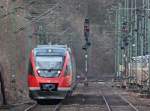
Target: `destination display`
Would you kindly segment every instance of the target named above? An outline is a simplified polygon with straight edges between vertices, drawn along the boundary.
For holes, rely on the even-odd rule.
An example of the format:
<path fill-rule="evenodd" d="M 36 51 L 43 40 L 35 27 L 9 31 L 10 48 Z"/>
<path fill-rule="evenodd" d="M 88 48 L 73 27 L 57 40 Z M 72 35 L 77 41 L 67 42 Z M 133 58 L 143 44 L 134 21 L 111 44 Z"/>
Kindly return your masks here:
<path fill-rule="evenodd" d="M 65 54 L 65 50 L 63 49 L 36 49 L 35 51 L 35 55 L 38 56 L 46 56 L 59 55 L 64 55 Z"/>

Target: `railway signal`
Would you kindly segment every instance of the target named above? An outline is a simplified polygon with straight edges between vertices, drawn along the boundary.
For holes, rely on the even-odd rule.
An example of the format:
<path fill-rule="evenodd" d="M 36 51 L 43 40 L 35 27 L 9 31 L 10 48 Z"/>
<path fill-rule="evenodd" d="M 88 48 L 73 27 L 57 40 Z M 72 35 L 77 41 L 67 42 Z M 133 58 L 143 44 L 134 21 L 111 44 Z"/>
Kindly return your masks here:
<path fill-rule="evenodd" d="M 86 42 L 84 46 L 83 45 L 83 50 L 87 50 L 88 48 L 91 44 L 89 40 L 90 32 L 90 22 L 88 18 L 85 18 L 84 25 L 84 32 L 85 42 Z"/>
<path fill-rule="evenodd" d="M 89 20 L 90 19 L 86 18 L 84 24 L 84 34 L 86 42 L 90 41 L 89 40 L 89 35 L 90 31 L 89 24 Z"/>
<path fill-rule="evenodd" d="M 91 45 L 89 38 L 90 36 L 90 23 L 89 18 L 85 18 L 84 25 L 84 34 L 85 40 L 85 44 L 82 48 L 84 51 L 85 49 L 85 76 L 84 85 L 87 86 L 88 86 L 87 78 L 88 70 L 88 49 Z"/>

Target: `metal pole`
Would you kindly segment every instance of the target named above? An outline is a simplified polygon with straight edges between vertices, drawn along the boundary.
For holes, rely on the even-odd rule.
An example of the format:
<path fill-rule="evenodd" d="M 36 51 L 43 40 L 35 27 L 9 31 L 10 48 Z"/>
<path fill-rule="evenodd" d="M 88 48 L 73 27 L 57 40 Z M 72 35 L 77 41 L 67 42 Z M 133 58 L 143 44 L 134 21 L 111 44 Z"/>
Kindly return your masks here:
<path fill-rule="evenodd" d="M 88 86 L 88 80 L 87 82 L 88 78 L 87 80 L 88 70 L 88 50 L 86 50 L 85 55 L 85 80 L 84 85 L 87 86 Z"/>
<path fill-rule="evenodd" d="M 129 20 L 129 61 L 128 59 L 129 66 L 128 64 L 129 70 L 129 85 L 131 85 L 131 82 L 132 78 L 131 80 L 132 74 L 132 69 L 131 71 L 132 67 L 132 10 L 129 10 L 129 18 L 128 16 Z M 134 8 L 132 7 L 133 5 L 133 0 L 130 2 L 129 3 L 129 7 Z"/>
<path fill-rule="evenodd" d="M 149 66 L 148 64 L 149 68 L 149 74 L 148 87 L 149 95 L 150 93 L 150 19 L 148 19 L 148 51 L 149 57 L 148 58 L 149 62 L 148 60 Z M 148 8 L 150 8 L 150 0 L 148 0 Z M 150 14 L 149 10 L 148 12 L 148 16 Z"/>
<path fill-rule="evenodd" d="M 118 39 L 118 10 L 116 10 L 116 15 L 115 28 L 115 73 L 114 77 L 115 75 L 115 80 L 119 79 L 117 78 L 118 76 L 119 71 L 118 68 L 119 63 L 117 62 L 119 61 L 118 56 L 119 56 L 118 51 L 119 50 L 118 47 L 118 42 L 119 44 Z"/>
<path fill-rule="evenodd" d="M 124 68 L 125 70 L 124 61 L 124 52 L 123 39 L 123 35 L 121 31 L 120 34 L 120 40 L 121 52 L 120 56 L 121 62 L 121 79 L 123 82 L 124 74 Z M 122 32 L 122 23 L 124 19 L 124 10 L 120 10 L 120 22 L 119 20 L 120 24 L 120 29 Z M 120 7 L 123 7 L 123 5 L 122 3 Z"/>
<path fill-rule="evenodd" d="M 86 16 L 84 27 L 84 32 L 85 30 L 84 34 L 86 43 L 85 46 L 85 76 L 84 85 L 87 86 L 88 86 L 88 77 L 87 79 L 88 73 L 88 55 L 89 57 L 88 51 L 90 44 L 89 39 L 90 33 L 89 29 L 90 31 L 89 22 L 89 17 L 88 19 L 89 13 L 89 0 L 87 0 L 87 4 L 85 5 L 87 5 Z"/>
<path fill-rule="evenodd" d="M 138 22 L 137 24 L 138 17 L 136 13 L 138 12 L 134 11 L 135 20 L 134 18 L 135 21 L 134 26 L 134 27 L 136 30 L 134 32 L 135 37 L 134 35 L 135 41 L 134 40 L 135 48 L 135 55 L 133 56 L 137 57 L 138 55 L 138 46 L 137 42 L 138 38 L 137 40 L 138 36 Z M 135 73 L 134 77 L 135 83 L 136 84 L 137 77 L 136 79 L 137 72 L 137 61 L 135 61 Z M 135 0 L 135 8 L 137 8 L 137 0 Z"/>

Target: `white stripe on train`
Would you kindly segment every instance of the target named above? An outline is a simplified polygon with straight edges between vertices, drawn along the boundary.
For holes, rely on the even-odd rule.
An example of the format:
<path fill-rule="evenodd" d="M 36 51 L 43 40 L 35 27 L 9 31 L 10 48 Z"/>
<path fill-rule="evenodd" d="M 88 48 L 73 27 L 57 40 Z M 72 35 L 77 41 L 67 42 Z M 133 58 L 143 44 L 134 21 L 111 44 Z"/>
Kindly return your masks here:
<path fill-rule="evenodd" d="M 71 89 L 71 87 L 58 87 L 58 91 L 70 91 Z M 29 90 L 40 90 L 40 87 L 29 87 Z"/>
<path fill-rule="evenodd" d="M 70 91 L 71 89 L 71 87 L 58 87 L 58 90 L 61 91 Z"/>
<path fill-rule="evenodd" d="M 40 87 L 29 87 L 29 90 L 40 90 Z"/>

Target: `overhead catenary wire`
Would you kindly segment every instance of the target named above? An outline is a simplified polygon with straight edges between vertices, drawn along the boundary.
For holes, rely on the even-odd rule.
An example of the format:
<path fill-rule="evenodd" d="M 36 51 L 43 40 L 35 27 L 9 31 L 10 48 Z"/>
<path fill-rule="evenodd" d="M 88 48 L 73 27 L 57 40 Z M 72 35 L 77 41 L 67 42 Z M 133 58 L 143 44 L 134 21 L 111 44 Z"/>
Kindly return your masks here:
<path fill-rule="evenodd" d="M 121 0 L 121 2 L 119 2 L 118 8 L 112 10 L 116 11 L 116 37 L 116 55 L 115 59 L 116 67 L 116 77 L 122 81 L 127 83 L 126 86 L 130 85 L 131 84 L 139 84 L 143 86 L 148 88 L 148 81 L 150 81 L 149 79 L 145 79 L 144 81 L 143 76 L 147 73 L 149 73 L 149 77 L 150 79 L 150 72 L 144 72 L 144 68 L 145 66 L 143 62 L 141 62 L 141 67 L 138 65 L 137 60 L 132 61 L 134 60 L 132 59 L 136 57 L 141 57 L 142 61 L 145 56 L 150 54 L 149 46 L 150 44 L 150 35 L 149 30 L 150 24 L 149 26 L 150 19 L 149 15 L 150 11 L 150 7 L 149 4 L 150 0 L 142 0 L 138 2 L 135 0 L 129 1 L 131 0 Z M 137 75 L 139 72 L 140 70 L 141 72 L 141 79 L 139 80 Z M 150 66 L 148 70 L 150 71 Z M 141 88 L 140 88 L 141 90 L 143 89 Z"/>
<path fill-rule="evenodd" d="M 25 26 L 19 28 L 14 32 L 17 33 L 23 30 L 27 27 L 28 27 L 28 25 L 32 24 L 32 23 L 40 21 L 42 17 L 48 14 L 50 14 L 54 13 L 54 9 L 56 9 L 59 5 L 59 3 L 57 3 L 57 4 L 43 13 L 34 19 L 28 22 Z"/>
<path fill-rule="evenodd" d="M 28 25 L 32 24 L 32 23 L 40 21 L 43 17 L 49 15 L 47 14 L 52 14 L 56 11 L 54 10 L 59 7 L 60 8 L 62 7 L 60 6 L 64 3 L 63 2 L 62 0 L 57 0 L 57 2 L 53 7 L 48 9 L 48 10 L 44 12 L 40 15 L 27 23 L 26 25 L 21 27 L 17 29 L 14 33 L 17 33 L 23 30 L 27 27 L 28 27 Z M 32 1 L 30 4 L 32 5 Z M 35 2 L 34 0 L 33 2 Z"/>

